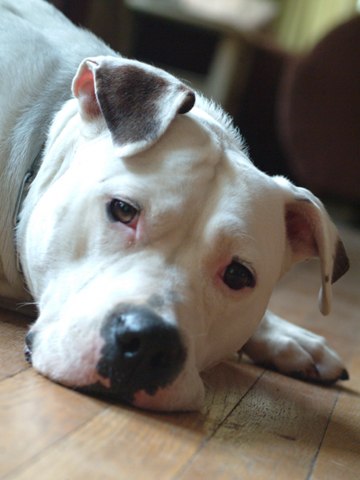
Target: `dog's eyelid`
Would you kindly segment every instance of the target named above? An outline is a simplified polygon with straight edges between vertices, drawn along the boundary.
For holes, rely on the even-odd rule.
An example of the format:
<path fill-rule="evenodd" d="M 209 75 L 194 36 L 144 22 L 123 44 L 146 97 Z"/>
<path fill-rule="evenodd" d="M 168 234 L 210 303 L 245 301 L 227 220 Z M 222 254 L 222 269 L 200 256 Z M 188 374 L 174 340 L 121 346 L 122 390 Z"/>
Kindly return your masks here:
<path fill-rule="evenodd" d="M 255 281 L 256 279 L 256 271 L 254 266 L 252 262 L 245 260 L 244 259 L 237 256 L 234 256 L 231 261 L 231 262 L 235 262 L 240 264 L 247 268 L 253 276 L 254 278 Z"/>
<path fill-rule="evenodd" d="M 135 200 L 126 195 L 123 195 L 114 193 L 112 194 L 108 194 L 104 196 L 104 200 L 107 205 L 108 205 L 113 201 L 117 201 L 122 202 L 129 205 L 138 211 L 139 213 L 143 211 L 143 207 L 142 203 L 137 200 Z"/>

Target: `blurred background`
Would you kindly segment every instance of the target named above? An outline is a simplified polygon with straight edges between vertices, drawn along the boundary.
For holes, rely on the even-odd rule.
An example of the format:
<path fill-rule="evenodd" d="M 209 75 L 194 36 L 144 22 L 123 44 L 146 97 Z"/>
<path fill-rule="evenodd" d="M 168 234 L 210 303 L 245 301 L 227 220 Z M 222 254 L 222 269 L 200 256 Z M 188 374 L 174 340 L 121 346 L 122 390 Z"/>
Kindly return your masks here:
<path fill-rule="evenodd" d="M 90 29 L 123 55 L 145 61 L 170 71 L 223 106 L 233 117 L 247 143 L 252 160 L 262 170 L 268 173 L 285 175 L 299 185 L 307 187 L 329 204 L 341 208 L 342 215 L 360 226 L 360 0 L 52 0 L 75 23 Z"/>

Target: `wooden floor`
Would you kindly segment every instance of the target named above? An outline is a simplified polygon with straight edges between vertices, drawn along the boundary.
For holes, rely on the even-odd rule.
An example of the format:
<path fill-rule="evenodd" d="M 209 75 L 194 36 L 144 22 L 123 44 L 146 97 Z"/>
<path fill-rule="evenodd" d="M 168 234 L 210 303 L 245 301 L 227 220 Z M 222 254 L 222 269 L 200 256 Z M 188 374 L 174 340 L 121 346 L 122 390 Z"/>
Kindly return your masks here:
<path fill-rule="evenodd" d="M 288 275 L 275 292 L 271 304 L 273 310 L 286 318 L 327 337 L 329 344 L 339 352 L 347 364 L 352 379 L 329 388 L 304 383 L 255 366 L 250 363 L 225 362 L 203 375 L 208 389 L 205 405 L 200 413 L 153 414 L 91 398 L 54 384 L 38 375 L 23 359 L 23 343 L 28 321 L 18 314 L 0 311 L 0 478 L 8 480 L 87 480 L 100 479 L 133 480 L 264 479 L 288 480 L 307 479 L 360 479 L 360 232 L 347 227 L 341 233 L 353 265 L 351 271 L 334 286 L 334 308 L 330 317 L 322 317 L 317 310 L 319 279 L 317 262 L 308 262 Z"/>

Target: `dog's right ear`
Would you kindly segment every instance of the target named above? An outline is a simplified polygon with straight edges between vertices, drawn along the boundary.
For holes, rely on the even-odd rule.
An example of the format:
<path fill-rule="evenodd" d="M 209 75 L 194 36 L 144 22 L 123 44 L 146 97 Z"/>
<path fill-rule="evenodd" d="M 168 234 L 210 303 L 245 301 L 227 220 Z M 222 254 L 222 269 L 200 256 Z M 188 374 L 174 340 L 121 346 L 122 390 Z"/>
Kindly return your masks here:
<path fill-rule="evenodd" d="M 136 61 L 113 57 L 96 57 L 85 59 L 81 64 L 73 81 L 72 87 L 74 95 L 79 101 L 80 114 L 84 122 L 90 122 L 102 115 L 111 134 L 114 145 L 117 149 L 119 156 L 130 156 L 147 148 L 157 141 L 166 130 L 177 114 L 184 114 L 191 110 L 195 102 L 195 93 L 171 75 L 159 69 Z"/>

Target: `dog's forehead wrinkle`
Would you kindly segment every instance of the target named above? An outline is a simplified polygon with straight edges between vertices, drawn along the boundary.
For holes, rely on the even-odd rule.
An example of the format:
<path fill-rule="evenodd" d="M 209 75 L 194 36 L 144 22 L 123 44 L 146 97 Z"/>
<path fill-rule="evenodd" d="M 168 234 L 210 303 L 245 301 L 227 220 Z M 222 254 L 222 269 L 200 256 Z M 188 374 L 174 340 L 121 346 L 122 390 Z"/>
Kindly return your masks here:
<path fill-rule="evenodd" d="M 218 105 L 207 99 L 202 95 L 198 93 L 196 103 L 191 113 L 195 113 L 201 117 L 204 124 L 219 138 L 220 138 L 226 147 L 232 150 L 239 151 L 247 155 L 247 147 L 242 137 L 238 128 L 234 127 L 233 121 L 229 115 Z M 251 163 L 249 158 L 246 159 Z"/>
<path fill-rule="evenodd" d="M 205 173 L 201 169 L 217 165 L 221 160 L 222 152 L 209 134 L 197 120 L 186 115 L 182 115 L 175 118 L 171 125 L 158 141 L 147 149 L 135 154 L 130 158 L 118 158 L 117 161 L 109 156 L 109 160 L 105 166 L 108 170 L 107 177 L 116 176 L 117 173 L 134 175 L 140 182 L 143 178 L 149 181 L 161 181 L 165 174 L 170 182 L 172 178 L 180 180 L 179 176 L 186 176 L 185 180 L 189 182 L 194 179 L 194 175 L 203 179 Z"/>
<path fill-rule="evenodd" d="M 214 194 L 215 187 L 214 183 L 218 170 L 224 162 L 224 153 L 218 148 L 214 148 L 213 141 L 206 131 L 195 120 L 181 117 L 158 142 L 147 150 L 136 155 L 131 159 L 117 159 L 114 165 L 111 161 L 105 167 L 101 182 L 104 194 L 125 200 L 133 201 L 142 206 L 142 212 L 145 219 L 146 231 L 153 240 L 167 232 L 173 231 L 181 235 L 187 230 L 191 229 L 194 221 L 201 216 L 205 206 Z M 178 135 L 179 131 L 190 135 Z"/>
<path fill-rule="evenodd" d="M 212 258 L 226 259 L 229 263 L 233 260 L 250 265 L 254 269 L 256 268 L 259 262 L 259 243 L 257 239 L 243 228 L 242 223 L 234 220 L 226 224 L 220 223 L 210 234 L 207 243 L 210 249 Z"/>

